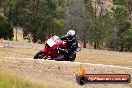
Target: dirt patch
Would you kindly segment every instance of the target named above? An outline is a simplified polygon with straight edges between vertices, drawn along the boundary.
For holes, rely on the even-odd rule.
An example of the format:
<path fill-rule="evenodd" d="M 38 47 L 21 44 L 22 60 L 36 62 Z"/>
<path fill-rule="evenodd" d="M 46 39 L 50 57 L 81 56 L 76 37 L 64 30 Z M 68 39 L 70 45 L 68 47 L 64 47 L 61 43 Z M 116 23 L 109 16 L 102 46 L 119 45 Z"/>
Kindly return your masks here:
<path fill-rule="evenodd" d="M 73 88 L 93 88 L 97 88 L 95 87 L 104 88 L 131 88 L 132 86 L 131 84 L 100 84 L 94 85 L 96 84 L 90 84 L 83 86 L 82 87 L 77 84 L 75 79 L 76 71 L 77 67 L 80 66 L 81 63 L 84 68 L 85 68 L 88 74 L 98 74 L 96 73 L 102 74 L 100 73 L 107 74 L 128 74 L 132 75 L 132 68 L 116 66 L 109 65 L 93 64 L 88 63 L 72 62 L 60 62 L 54 61 L 36 60 L 32 60 L 30 57 L 29 59 L 25 58 L 15 58 L 11 57 L 13 58 L 0 58 L 0 70 L 4 70 L 4 71 L 13 73 L 17 74 L 17 75 L 27 79 L 30 80 L 38 81 L 44 84 L 48 84 L 51 85 L 56 88 L 68 88 L 66 87 Z"/>

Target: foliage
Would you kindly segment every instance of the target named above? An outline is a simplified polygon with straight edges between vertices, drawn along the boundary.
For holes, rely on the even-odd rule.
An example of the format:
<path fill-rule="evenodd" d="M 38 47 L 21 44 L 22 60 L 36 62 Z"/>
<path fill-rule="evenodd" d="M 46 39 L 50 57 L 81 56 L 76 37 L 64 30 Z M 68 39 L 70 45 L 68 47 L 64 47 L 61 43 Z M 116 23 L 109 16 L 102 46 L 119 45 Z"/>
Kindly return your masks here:
<path fill-rule="evenodd" d="M 11 22 L 3 15 L 0 13 L 0 38 L 8 39 L 12 40 L 14 35 L 13 34 L 13 27 L 11 26 Z"/>
<path fill-rule="evenodd" d="M 129 0 L 113 0 L 114 4 L 118 5 L 122 5 L 127 4 Z"/>
<path fill-rule="evenodd" d="M 113 15 L 117 21 L 120 21 L 128 19 L 129 14 L 127 9 L 123 6 L 119 6 L 121 5 L 117 6 L 113 9 Z"/>
<path fill-rule="evenodd" d="M 122 33 L 128 30 L 129 28 L 130 30 L 131 24 L 128 20 L 128 15 L 129 17 L 128 12 L 128 10 L 123 6 L 115 6 L 117 7 L 113 9 L 113 30 L 112 28 L 113 32 L 114 37 L 113 35 L 111 42 L 110 40 L 111 44 L 110 46 L 114 49 L 112 50 L 123 51 L 124 49 L 124 44 L 125 44 L 123 40 L 121 34 L 122 36 Z"/>
<path fill-rule="evenodd" d="M 12 22 L 13 26 L 21 26 L 24 30 L 24 35 L 25 39 L 30 33 L 33 39 L 32 41 L 42 43 L 44 40 L 53 35 L 56 33 L 60 34 L 61 33 L 62 33 L 63 25 L 63 21 L 61 17 L 60 19 L 61 12 L 59 13 L 57 6 L 57 2 L 53 0 L 22 0 L 12 0 L 15 2 L 11 5 L 10 5 L 9 9 L 6 14 L 7 14 L 7 16 L 10 20 Z M 13 2 L 8 3 L 10 4 Z M 58 31 L 59 31 L 61 32 L 57 32 Z M 62 2 L 61 4 L 63 4 Z M 61 6 L 60 4 L 59 6 Z"/>
<path fill-rule="evenodd" d="M 126 31 L 122 33 L 122 37 L 124 41 L 124 47 L 125 49 L 123 50 L 127 51 L 131 51 L 132 53 L 132 29 L 130 29 L 126 30 Z"/>

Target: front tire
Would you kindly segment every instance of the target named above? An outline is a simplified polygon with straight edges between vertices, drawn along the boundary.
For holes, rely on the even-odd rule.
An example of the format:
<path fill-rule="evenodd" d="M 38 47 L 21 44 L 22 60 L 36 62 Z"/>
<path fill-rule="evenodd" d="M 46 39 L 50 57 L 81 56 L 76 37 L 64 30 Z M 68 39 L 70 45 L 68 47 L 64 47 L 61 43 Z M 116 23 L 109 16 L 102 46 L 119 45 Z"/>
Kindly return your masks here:
<path fill-rule="evenodd" d="M 45 58 L 44 52 L 40 51 L 34 56 L 33 60 L 34 59 L 41 59 Z"/>

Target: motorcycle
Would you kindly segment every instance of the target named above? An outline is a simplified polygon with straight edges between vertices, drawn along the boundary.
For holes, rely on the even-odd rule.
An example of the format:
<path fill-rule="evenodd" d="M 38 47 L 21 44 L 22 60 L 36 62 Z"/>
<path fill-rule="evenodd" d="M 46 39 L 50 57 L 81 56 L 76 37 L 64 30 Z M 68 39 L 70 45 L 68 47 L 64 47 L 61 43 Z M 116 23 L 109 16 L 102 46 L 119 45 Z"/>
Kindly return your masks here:
<path fill-rule="evenodd" d="M 76 57 L 76 52 L 80 51 L 81 49 L 79 42 L 78 44 L 78 48 L 74 51 L 72 59 L 68 59 L 67 56 L 68 53 L 59 52 L 57 49 L 57 47 L 61 47 L 65 49 L 66 49 L 67 43 L 66 42 L 61 40 L 59 36 L 53 35 L 55 36 L 53 36 L 45 42 L 45 47 L 37 53 L 34 57 L 34 59 L 41 59 L 50 60 L 65 61 L 74 61 Z"/>

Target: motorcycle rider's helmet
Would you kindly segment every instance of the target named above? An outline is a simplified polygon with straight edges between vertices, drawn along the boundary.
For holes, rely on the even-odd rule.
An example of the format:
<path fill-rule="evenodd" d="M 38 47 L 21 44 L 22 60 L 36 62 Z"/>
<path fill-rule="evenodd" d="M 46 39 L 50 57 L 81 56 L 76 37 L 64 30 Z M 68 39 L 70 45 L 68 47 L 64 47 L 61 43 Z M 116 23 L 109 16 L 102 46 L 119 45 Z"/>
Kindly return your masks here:
<path fill-rule="evenodd" d="M 73 30 L 69 30 L 67 33 L 67 35 L 69 35 L 73 37 L 75 36 L 75 31 Z"/>

